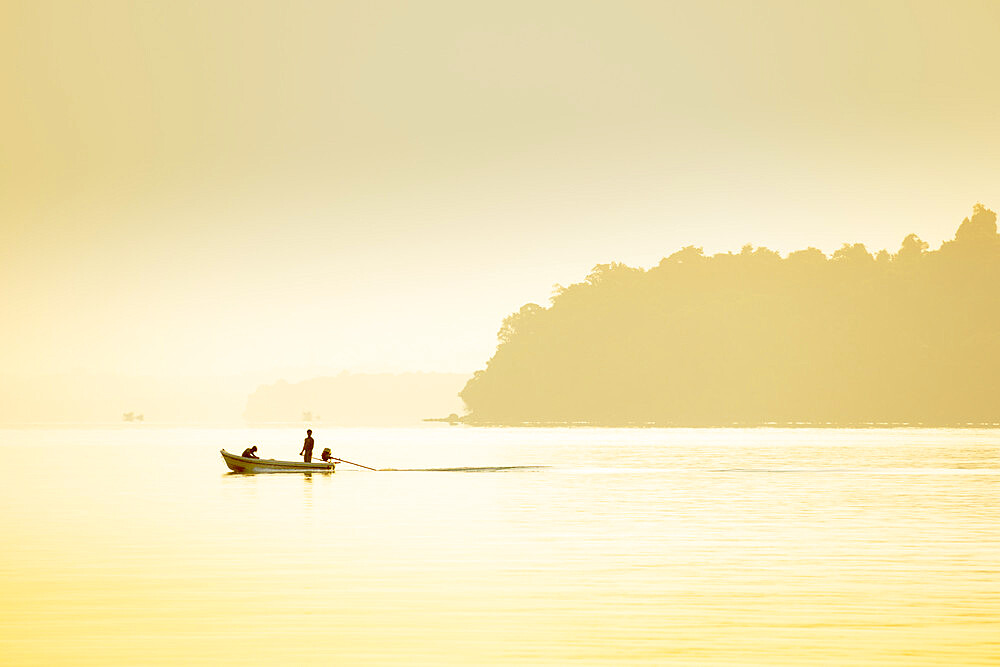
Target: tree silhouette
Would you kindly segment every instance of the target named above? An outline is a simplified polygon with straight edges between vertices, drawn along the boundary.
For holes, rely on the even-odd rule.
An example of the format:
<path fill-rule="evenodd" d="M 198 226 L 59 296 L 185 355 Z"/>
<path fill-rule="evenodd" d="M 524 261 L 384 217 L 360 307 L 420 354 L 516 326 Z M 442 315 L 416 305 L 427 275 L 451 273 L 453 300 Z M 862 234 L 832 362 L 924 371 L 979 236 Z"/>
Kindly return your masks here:
<path fill-rule="evenodd" d="M 907 235 L 896 255 L 883 250 L 873 255 L 862 243 L 845 244 L 829 258 L 813 247 L 784 256 L 763 247 L 744 246 L 740 252 L 706 256 L 700 247 L 684 247 L 648 270 L 613 263 L 597 265 L 582 282 L 555 289 L 549 307 L 529 303 L 503 321 L 497 350 L 484 369 L 475 373 L 460 394 L 469 411 L 464 421 L 475 423 L 728 424 L 796 423 L 831 424 L 902 423 L 954 424 L 1000 422 L 1000 308 L 1000 246 L 995 213 L 978 203 L 952 239 L 933 252 L 916 234 Z"/>

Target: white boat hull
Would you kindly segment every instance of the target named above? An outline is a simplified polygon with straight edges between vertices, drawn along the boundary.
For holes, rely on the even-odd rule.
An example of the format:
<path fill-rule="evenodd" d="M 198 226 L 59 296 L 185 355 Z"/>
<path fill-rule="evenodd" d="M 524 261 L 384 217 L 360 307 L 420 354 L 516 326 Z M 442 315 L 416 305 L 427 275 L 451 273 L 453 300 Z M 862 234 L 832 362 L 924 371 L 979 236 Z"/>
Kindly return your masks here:
<path fill-rule="evenodd" d="M 232 472 L 248 474 L 300 472 L 335 472 L 335 463 L 318 461 L 309 463 L 290 461 L 283 461 L 272 459 L 258 459 L 240 456 L 232 454 L 223 449 L 220 452 L 226 464 Z"/>

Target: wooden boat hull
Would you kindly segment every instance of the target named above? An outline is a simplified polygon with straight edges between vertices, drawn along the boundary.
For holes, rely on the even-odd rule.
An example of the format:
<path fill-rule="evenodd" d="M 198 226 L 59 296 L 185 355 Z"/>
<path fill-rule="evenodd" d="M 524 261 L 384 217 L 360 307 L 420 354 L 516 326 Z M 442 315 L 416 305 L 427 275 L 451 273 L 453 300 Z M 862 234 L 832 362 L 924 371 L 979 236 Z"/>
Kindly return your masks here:
<path fill-rule="evenodd" d="M 234 472 L 248 474 L 270 473 L 335 472 L 335 462 L 327 463 L 320 461 L 310 463 L 290 461 L 282 461 L 271 459 L 259 459 L 244 457 L 232 454 L 223 449 L 220 452 L 226 465 Z"/>

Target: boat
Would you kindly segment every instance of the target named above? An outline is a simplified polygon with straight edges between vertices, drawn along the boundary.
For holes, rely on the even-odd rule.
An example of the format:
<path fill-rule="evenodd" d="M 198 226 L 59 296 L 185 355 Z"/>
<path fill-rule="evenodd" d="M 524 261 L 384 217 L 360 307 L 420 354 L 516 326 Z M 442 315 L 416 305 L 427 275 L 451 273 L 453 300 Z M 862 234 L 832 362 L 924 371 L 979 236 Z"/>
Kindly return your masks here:
<path fill-rule="evenodd" d="M 248 474 L 265 473 L 300 472 L 334 472 L 336 463 L 319 461 L 308 463 L 300 461 L 283 461 L 272 459 L 262 459 L 246 457 L 232 454 L 223 449 L 220 452 L 226 465 L 235 473 L 244 473 Z"/>

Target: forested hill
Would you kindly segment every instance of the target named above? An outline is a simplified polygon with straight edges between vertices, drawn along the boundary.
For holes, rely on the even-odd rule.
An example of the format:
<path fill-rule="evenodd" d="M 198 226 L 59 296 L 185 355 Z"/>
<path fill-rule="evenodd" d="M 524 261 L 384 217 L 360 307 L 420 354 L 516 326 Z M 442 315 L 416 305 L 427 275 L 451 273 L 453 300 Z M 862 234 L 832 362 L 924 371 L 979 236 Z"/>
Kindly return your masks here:
<path fill-rule="evenodd" d="M 961 223 L 953 239 L 934 252 L 914 234 L 905 238 L 899 251 L 871 253 L 862 244 L 846 244 L 829 258 L 813 247 L 784 256 L 765 248 L 743 247 L 743 252 L 705 256 L 700 248 L 685 247 L 646 271 L 615 263 L 596 266 L 584 282 L 558 289 L 548 308 L 529 303 L 503 321 L 496 353 L 461 391 L 470 423 L 557 423 L 715 425 L 782 423 L 844 424 L 903 423 L 944 425 L 1000 422 L 1000 246 L 995 213 L 977 204 L 972 215 Z"/>

